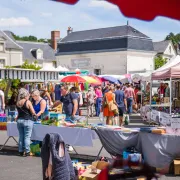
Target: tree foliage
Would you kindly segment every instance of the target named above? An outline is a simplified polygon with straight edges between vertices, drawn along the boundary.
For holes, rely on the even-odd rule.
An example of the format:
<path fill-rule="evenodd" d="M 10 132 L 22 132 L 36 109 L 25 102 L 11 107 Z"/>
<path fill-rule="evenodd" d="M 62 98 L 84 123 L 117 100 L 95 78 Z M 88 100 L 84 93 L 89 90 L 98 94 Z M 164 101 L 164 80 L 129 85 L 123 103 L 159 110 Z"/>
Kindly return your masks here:
<path fill-rule="evenodd" d="M 157 58 L 156 56 L 154 60 L 155 62 L 155 69 L 157 69 L 161 67 L 165 64 L 167 63 L 167 59 L 162 57 L 163 56 L 157 56 Z"/>
<path fill-rule="evenodd" d="M 166 36 L 165 40 L 171 40 L 174 46 L 175 46 L 179 45 L 177 44 L 180 43 L 180 33 L 179 33 L 175 35 L 175 34 L 171 32 L 170 34 Z"/>
<path fill-rule="evenodd" d="M 13 34 L 13 36 L 15 40 L 24 41 L 36 42 L 40 42 L 51 43 L 51 39 L 47 39 L 43 38 L 38 39 L 37 37 L 31 35 L 27 36 L 21 36 L 23 37 Z"/>
<path fill-rule="evenodd" d="M 33 63 L 29 63 L 27 59 L 22 65 L 21 68 L 26 69 L 40 70 L 41 68 L 42 67 L 38 66 L 38 61 L 34 61 Z"/>

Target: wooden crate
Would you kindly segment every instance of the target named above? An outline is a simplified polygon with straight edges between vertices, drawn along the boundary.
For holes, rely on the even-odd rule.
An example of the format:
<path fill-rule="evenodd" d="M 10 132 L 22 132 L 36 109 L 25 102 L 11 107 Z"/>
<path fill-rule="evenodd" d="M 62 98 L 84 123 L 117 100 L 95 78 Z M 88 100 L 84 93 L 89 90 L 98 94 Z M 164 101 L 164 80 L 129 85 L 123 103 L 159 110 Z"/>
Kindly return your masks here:
<path fill-rule="evenodd" d="M 176 175 L 180 175 L 180 160 L 174 160 L 174 174 Z"/>

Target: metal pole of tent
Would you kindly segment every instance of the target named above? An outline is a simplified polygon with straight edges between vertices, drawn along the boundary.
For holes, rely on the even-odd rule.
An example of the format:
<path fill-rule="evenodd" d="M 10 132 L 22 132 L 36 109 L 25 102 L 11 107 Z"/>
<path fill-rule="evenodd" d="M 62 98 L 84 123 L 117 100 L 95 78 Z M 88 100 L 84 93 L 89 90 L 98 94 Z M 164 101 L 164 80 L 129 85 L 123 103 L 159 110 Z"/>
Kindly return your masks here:
<path fill-rule="evenodd" d="M 171 115 L 172 109 L 172 78 L 170 78 L 170 110 L 169 108 L 170 112 L 170 116 Z"/>
<path fill-rule="evenodd" d="M 153 80 L 152 79 L 152 75 L 151 73 L 151 77 L 150 80 L 151 78 L 150 83 L 150 123 L 151 121 L 151 115 L 152 111 L 151 110 L 152 96 L 152 86 Z"/>
<path fill-rule="evenodd" d="M 142 107 L 142 101 L 143 103 L 142 99 L 143 95 L 142 90 L 142 81 L 140 79 L 140 83 L 141 93 L 141 109 Z"/>

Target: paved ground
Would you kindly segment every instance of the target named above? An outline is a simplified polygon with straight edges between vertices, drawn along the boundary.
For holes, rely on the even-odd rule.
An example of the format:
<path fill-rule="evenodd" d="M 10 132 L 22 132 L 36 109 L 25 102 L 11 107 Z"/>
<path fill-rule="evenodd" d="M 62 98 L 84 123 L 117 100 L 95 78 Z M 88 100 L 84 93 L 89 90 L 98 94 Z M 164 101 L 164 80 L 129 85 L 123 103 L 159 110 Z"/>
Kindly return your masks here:
<path fill-rule="evenodd" d="M 29 157 L 25 158 L 17 156 L 17 151 L 7 150 L 6 150 L 2 152 L 0 150 L 0 180 L 40 180 L 42 179 L 42 175 L 41 170 L 42 172 L 41 163 L 41 159 L 38 157 Z M 91 148 L 87 147 L 89 148 L 76 147 L 76 149 L 79 154 L 83 154 L 95 156 L 97 155 L 99 150 L 101 147 L 101 143 L 98 139 L 94 141 L 94 146 Z M 138 127 L 145 126 L 142 122 L 139 117 L 136 116 L 131 118 L 131 122 L 130 127 Z M 3 144 L 5 140 L 7 137 L 6 132 L 0 131 L 0 144 Z M 167 180 L 180 180 L 180 177 L 164 176 L 160 179 Z M 8 144 L 8 145 L 12 147 L 12 146 L 17 147 L 16 143 L 12 140 L 10 140 Z M 104 156 L 110 157 L 110 155 L 104 150 L 103 150 L 101 155 Z M 94 118 L 89 121 L 91 122 L 99 122 L 98 118 Z"/>

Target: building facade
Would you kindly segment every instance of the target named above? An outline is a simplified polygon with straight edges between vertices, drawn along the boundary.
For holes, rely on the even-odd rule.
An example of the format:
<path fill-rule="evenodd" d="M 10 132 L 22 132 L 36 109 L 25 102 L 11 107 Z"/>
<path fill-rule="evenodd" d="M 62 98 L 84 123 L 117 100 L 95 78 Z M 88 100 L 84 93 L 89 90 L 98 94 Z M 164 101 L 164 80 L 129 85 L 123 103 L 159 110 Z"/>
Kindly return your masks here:
<path fill-rule="evenodd" d="M 23 63 L 22 54 L 22 47 L 17 44 L 12 38 L 9 33 L 10 32 L 4 31 L 0 31 L 0 66 L 1 68 L 7 66 L 17 66 Z"/>
<path fill-rule="evenodd" d="M 155 42 L 153 43 L 154 47 L 154 49 L 157 53 L 156 56 L 162 55 L 161 56 L 169 61 L 171 58 L 176 56 L 177 54 L 177 52 L 174 46 L 170 40 L 164 40 L 166 41 Z"/>
<path fill-rule="evenodd" d="M 38 65 L 45 69 L 47 68 L 49 70 L 52 68 L 56 68 L 57 64 L 56 61 L 55 52 L 53 48 L 47 43 L 32 42 L 26 41 L 16 41 L 10 31 L 0 31 L 0 68 L 2 68 L 6 66 L 16 67 L 20 67 L 26 60 L 30 63 L 32 63 L 37 60 Z"/>
<path fill-rule="evenodd" d="M 68 29 L 68 35 L 64 38 L 58 42 L 56 56 L 58 64 L 66 67 L 72 70 L 78 68 L 84 70 L 88 70 L 92 73 L 99 74 L 114 74 L 114 75 L 143 72 L 149 72 L 154 70 L 154 58 L 155 54 L 152 40 L 147 36 L 139 31 L 128 25 L 124 26 L 121 26 L 106 28 L 83 31 L 74 32 L 70 29 Z"/>

